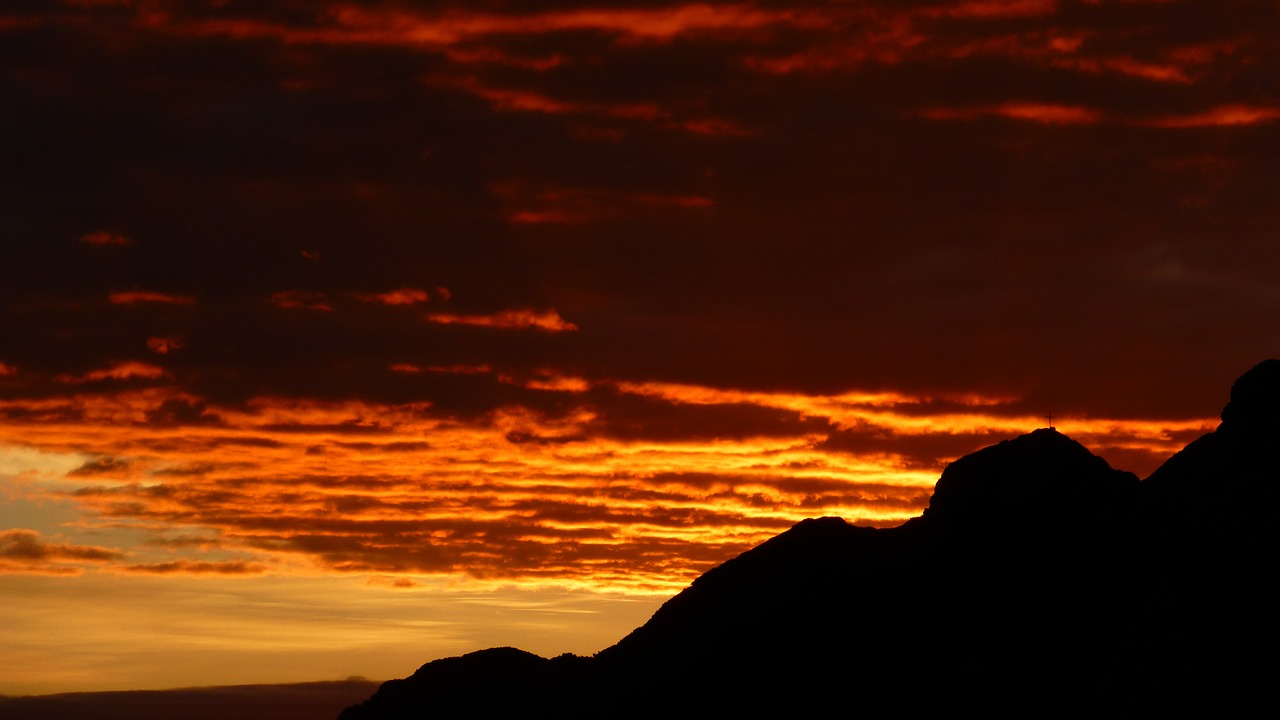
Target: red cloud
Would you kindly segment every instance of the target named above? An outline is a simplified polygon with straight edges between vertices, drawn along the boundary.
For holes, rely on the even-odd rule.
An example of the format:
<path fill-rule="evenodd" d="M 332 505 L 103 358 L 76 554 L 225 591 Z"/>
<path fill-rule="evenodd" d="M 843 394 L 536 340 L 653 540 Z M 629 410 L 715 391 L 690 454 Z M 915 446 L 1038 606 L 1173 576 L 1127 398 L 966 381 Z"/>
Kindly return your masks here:
<path fill-rule="evenodd" d="M 523 210 L 514 213 L 508 216 L 507 221 L 518 224 L 567 224 L 587 222 L 591 219 L 587 214 L 576 214 L 564 211 L 552 210 L 543 210 L 539 211 Z"/>
<path fill-rule="evenodd" d="M 122 291 L 110 293 L 108 297 L 109 301 L 114 304 L 129 305 L 144 303 L 152 303 L 186 305 L 191 305 L 197 302 L 194 297 L 177 295 L 152 291 Z"/>
<path fill-rule="evenodd" d="M 509 222 L 517 224 L 578 223 L 619 218 L 638 212 L 650 213 L 652 205 L 680 208 L 707 208 L 715 205 L 715 201 L 708 197 L 693 195 L 670 195 L 655 193 L 634 193 L 585 188 L 541 187 L 518 181 L 495 184 L 490 190 L 511 206 L 507 216 Z"/>
<path fill-rule="evenodd" d="M 82 235 L 79 239 L 82 243 L 93 245 L 126 246 L 133 244 L 133 240 L 130 238 L 121 234 L 112 233 L 104 230 L 99 230 Z"/>
<path fill-rule="evenodd" d="M 331 24 L 319 27 L 303 28 L 239 18 L 211 20 L 176 21 L 168 14 L 150 14 L 141 18 L 149 28 L 198 35 L 210 35 L 237 38 L 275 38 L 288 43 L 396 45 L 443 48 L 475 42 L 488 36 L 523 34 L 534 35 L 568 31 L 596 31 L 647 42 L 668 42 L 690 33 L 743 31 L 775 25 L 820 26 L 828 21 L 819 13 L 791 10 L 765 10 L 746 5 L 716 5 L 700 4 L 653 8 L 588 8 L 528 14 L 503 14 L 457 11 L 423 15 L 396 9 L 374 9 L 350 3 L 326 13 Z"/>
<path fill-rule="evenodd" d="M 1097 73 L 1108 71 L 1159 82 L 1190 83 L 1191 78 L 1182 66 L 1175 64 L 1163 64 L 1142 62 L 1127 56 L 1106 58 L 1079 58 L 1054 61 L 1055 66 L 1074 69 L 1086 72 Z"/>
<path fill-rule="evenodd" d="M 524 15 L 502 15 L 456 12 L 433 16 L 370 10 L 351 5 L 339 9 L 334 13 L 339 25 L 351 40 L 409 44 L 450 45 L 485 35 L 524 33 L 537 34 L 571 30 L 596 30 L 653 41 L 667 41 L 689 32 L 751 29 L 775 24 L 810 25 L 821 20 L 813 15 L 797 11 L 756 9 L 748 5 L 693 5 L 653 8 L 589 8 Z M 332 37 L 341 39 L 341 34 Z"/>
<path fill-rule="evenodd" d="M 1138 124 L 1151 127 L 1168 128 L 1186 128 L 1240 126 L 1253 125 L 1272 122 L 1280 118 L 1280 107 L 1237 105 L 1229 105 L 1215 108 L 1203 112 L 1186 115 L 1168 116 L 1140 122 Z"/>
<path fill-rule="evenodd" d="M 485 86 L 476 78 L 462 78 L 434 79 L 433 84 L 467 92 L 487 100 L 497 110 L 533 112 L 552 114 L 585 114 L 623 119 L 653 121 L 667 114 L 655 103 L 606 103 L 583 101 L 560 100 L 534 91 Z"/>
<path fill-rule="evenodd" d="M 272 294 L 271 299 L 272 304 L 279 308 L 286 309 L 304 309 L 322 311 L 333 311 L 332 306 L 327 302 L 323 293 L 310 291 L 280 291 Z"/>
<path fill-rule="evenodd" d="M 555 310 L 537 311 L 530 309 L 513 309 L 485 315 L 430 314 L 425 317 L 428 322 L 439 324 L 456 324 L 507 329 L 535 329 L 552 332 L 577 331 L 577 326 L 564 320 Z"/>
<path fill-rule="evenodd" d="M 1030 121 L 1045 124 L 1092 124 L 1102 121 L 1102 113 L 1096 110 L 1081 107 L 1043 103 L 1019 103 L 1015 102 L 992 106 L 961 108 L 936 108 L 920 111 L 918 115 L 933 120 L 974 120 L 986 117 L 1002 117 L 1008 119 Z"/>
<path fill-rule="evenodd" d="M 1057 0 L 966 0 L 958 3 L 950 3 L 920 10 L 919 15 L 926 17 L 977 18 L 1002 18 L 1029 17 L 1050 14 L 1057 11 Z"/>
<path fill-rule="evenodd" d="M 59 376 L 60 381 L 70 383 L 78 383 L 111 380 L 146 379 L 157 379 L 169 377 L 169 373 L 163 368 L 145 363 L 134 361 L 117 362 L 108 368 L 91 371 L 81 376 Z"/>
<path fill-rule="evenodd" d="M 379 303 L 387 305 L 410 305 L 429 302 L 429 294 L 424 290 L 406 287 L 382 293 L 358 293 L 354 295 L 358 300 L 365 302 Z"/>
<path fill-rule="evenodd" d="M 180 338 L 164 337 L 150 337 L 147 341 L 147 348 L 158 354 L 166 355 L 181 349 L 186 345 Z"/>

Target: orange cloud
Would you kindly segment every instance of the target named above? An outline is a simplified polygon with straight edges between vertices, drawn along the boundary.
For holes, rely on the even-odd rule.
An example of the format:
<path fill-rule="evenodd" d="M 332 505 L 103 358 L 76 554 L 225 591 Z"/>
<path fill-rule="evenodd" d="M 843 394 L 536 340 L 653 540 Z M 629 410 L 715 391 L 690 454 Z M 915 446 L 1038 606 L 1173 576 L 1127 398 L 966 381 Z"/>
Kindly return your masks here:
<path fill-rule="evenodd" d="M 530 389 L 578 393 L 584 392 L 592 388 L 592 383 L 584 378 L 563 375 L 552 370 L 543 369 L 536 372 L 530 377 L 519 378 L 506 374 L 498 375 L 498 381 Z"/>
<path fill-rule="evenodd" d="M 332 306 L 326 301 L 324 293 L 319 292 L 290 290 L 292 291 L 281 291 L 273 293 L 271 297 L 271 303 L 278 308 L 285 309 L 303 309 L 321 311 L 333 311 Z"/>
<path fill-rule="evenodd" d="M 456 324 L 505 329 L 535 329 L 551 332 L 577 331 L 577 326 L 564 320 L 555 310 L 537 311 L 530 309 L 503 310 L 493 314 L 483 315 L 429 314 L 424 317 L 429 322 L 439 324 Z"/>
<path fill-rule="evenodd" d="M 1271 123 L 1280 118 L 1280 107 L 1240 105 L 1228 105 L 1215 108 L 1199 113 L 1184 115 L 1168 116 L 1142 121 L 1136 124 L 1160 128 L 1188 128 L 1244 126 Z"/>
<path fill-rule="evenodd" d="M 1091 124 L 1100 122 L 1103 116 L 1100 111 L 1082 107 L 1042 103 L 1019 103 L 1015 102 L 992 106 L 961 108 L 936 108 L 920 111 L 917 115 L 933 120 L 951 121 L 956 120 L 974 120 L 986 117 L 1000 117 L 1013 120 L 1029 121 L 1044 124 Z"/>
<path fill-rule="evenodd" d="M 109 293 L 108 298 L 111 303 L 122 305 L 131 305 L 143 303 L 151 303 L 185 305 L 193 305 L 198 301 L 193 297 L 150 291 L 122 291 Z"/>
<path fill-rule="evenodd" d="M 133 240 L 125 235 L 100 230 L 84 234 L 79 238 L 80 242 L 91 245 L 110 246 L 125 246 L 133 244 Z"/>
<path fill-rule="evenodd" d="M 706 568 L 806 517 L 830 513 L 871 525 L 894 525 L 920 512 L 947 456 L 921 461 L 905 453 L 912 438 L 960 437 L 946 453 L 961 453 L 1037 426 L 1041 420 L 1007 410 L 1010 399 L 981 396 L 935 398 L 891 392 L 850 392 L 828 395 L 750 391 L 694 385 L 598 381 L 545 369 L 525 378 L 499 373 L 494 379 L 511 386 L 562 395 L 569 406 L 553 416 L 513 404 L 468 421 L 435 414 L 426 403 L 402 405 L 258 398 L 240 407 L 207 407 L 198 399 L 162 388 L 48 399 L 0 399 L 0 442 L 89 456 L 47 494 L 82 507 L 85 526 L 125 524 L 166 533 L 153 543 L 136 546 L 122 572 L 243 574 L 328 571 L 374 574 L 464 574 L 524 583 L 575 583 L 599 589 L 648 591 L 675 589 Z M 753 407 L 808 420 L 721 438 L 714 427 L 680 439 L 609 433 L 609 391 L 673 408 L 722 406 L 736 414 Z M 1134 459 L 1165 457 L 1213 420 L 1166 422 L 1083 418 L 1059 423 L 1076 438 Z M 180 405 L 184 418 L 216 416 L 218 422 L 152 422 Z M 175 532 L 218 541 L 216 545 L 161 542 Z M 487 366 L 424 367 L 431 372 L 492 373 Z M 237 559 L 191 555 L 210 551 L 238 553 Z M 839 431 L 845 451 L 829 441 Z M 136 559 L 134 553 L 177 553 Z"/>

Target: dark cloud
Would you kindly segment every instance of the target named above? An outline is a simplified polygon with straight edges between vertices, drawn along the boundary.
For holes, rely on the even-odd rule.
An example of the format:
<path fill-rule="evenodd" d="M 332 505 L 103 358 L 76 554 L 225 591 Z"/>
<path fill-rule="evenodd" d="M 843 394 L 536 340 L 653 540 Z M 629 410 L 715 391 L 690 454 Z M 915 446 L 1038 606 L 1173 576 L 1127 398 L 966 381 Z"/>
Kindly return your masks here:
<path fill-rule="evenodd" d="M 102 474 L 113 475 L 127 473 L 130 463 L 127 459 L 104 457 L 89 461 L 67 474 L 71 476 L 90 476 Z"/>
<path fill-rule="evenodd" d="M 172 427 L 186 425 L 207 426 L 220 424 L 222 419 L 210 411 L 204 402 L 183 398 L 166 399 L 155 408 L 146 411 L 146 424 L 155 426 Z"/>
<path fill-rule="evenodd" d="M 39 532 L 23 529 L 0 530 L 0 574 L 10 572 L 57 572 L 64 563 L 86 562 L 102 563 L 123 558 L 124 553 L 101 547 L 47 542 Z"/>
<path fill-rule="evenodd" d="M 182 574 L 189 574 L 200 575 L 204 574 L 227 575 L 257 575 L 266 572 L 267 568 L 260 564 L 241 561 L 211 562 L 172 561 L 160 563 L 128 565 L 121 567 L 122 571 L 130 573 L 163 575 Z"/>

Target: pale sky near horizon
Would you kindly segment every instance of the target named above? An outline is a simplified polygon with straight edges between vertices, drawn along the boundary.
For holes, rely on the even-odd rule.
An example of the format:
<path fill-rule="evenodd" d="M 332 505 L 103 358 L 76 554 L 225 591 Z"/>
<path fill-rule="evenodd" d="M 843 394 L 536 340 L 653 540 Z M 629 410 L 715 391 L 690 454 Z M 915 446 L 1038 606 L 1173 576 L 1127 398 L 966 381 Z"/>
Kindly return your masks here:
<path fill-rule="evenodd" d="M 920 513 L 943 466 L 963 454 L 1048 424 L 1047 419 L 1117 467 L 1143 475 L 1214 425 L 1235 377 L 1280 350 L 1280 211 L 1280 4 L 1270 0 L 859 0 L 822 2 L 488 1 L 13 0 L 0 13 L 0 598 L 6 606 L 0 694 L 404 676 L 429 659 L 496 645 L 587 655 L 618 640 L 697 575 L 807 517 L 833 514 L 859 524 L 890 527 Z"/>

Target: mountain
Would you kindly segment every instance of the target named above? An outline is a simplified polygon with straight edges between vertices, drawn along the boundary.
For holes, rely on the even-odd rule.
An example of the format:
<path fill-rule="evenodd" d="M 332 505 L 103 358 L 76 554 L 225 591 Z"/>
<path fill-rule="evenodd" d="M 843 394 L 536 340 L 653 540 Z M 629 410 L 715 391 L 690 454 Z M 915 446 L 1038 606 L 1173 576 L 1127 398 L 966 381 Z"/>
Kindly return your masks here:
<path fill-rule="evenodd" d="M 1144 481 L 1117 469 L 1058 431 L 1045 428 L 973 453 L 945 468 L 925 513 L 894 529 L 854 527 L 835 517 L 808 520 L 704 574 L 658 610 L 651 620 L 593 658 L 565 656 L 549 660 L 507 647 L 429 663 L 409 678 L 387 683 L 368 701 L 344 711 L 340 719 L 531 716 L 586 717 L 827 712 L 832 706 L 852 712 L 913 715 L 960 710 L 998 716 L 1177 716 L 1205 707 L 1220 715 L 1268 699 L 1275 663 L 1263 661 L 1275 646 L 1275 592 L 1269 588 L 1276 550 L 1275 493 L 1280 476 L 1280 361 L 1268 360 L 1236 381 L 1219 429 L 1191 443 Z"/>

